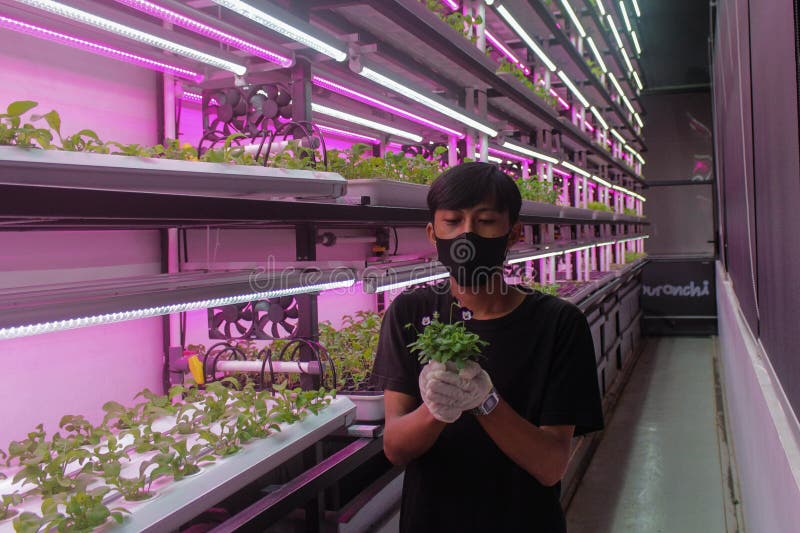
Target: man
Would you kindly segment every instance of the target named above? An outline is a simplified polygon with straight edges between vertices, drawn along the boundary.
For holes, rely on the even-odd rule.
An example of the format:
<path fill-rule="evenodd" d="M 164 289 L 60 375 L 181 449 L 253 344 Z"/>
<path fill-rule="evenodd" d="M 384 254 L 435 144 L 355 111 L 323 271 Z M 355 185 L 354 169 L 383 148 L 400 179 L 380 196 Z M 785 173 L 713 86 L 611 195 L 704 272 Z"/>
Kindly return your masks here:
<path fill-rule="evenodd" d="M 522 226 L 517 222 L 522 201 L 516 183 L 496 167 L 485 163 L 465 163 L 445 171 L 432 185 L 427 198 L 433 221 L 426 226 L 427 236 L 451 275 L 447 283 L 405 291 L 392 302 L 384 317 L 373 377 L 385 390 L 386 421 L 383 450 L 392 463 L 406 466 L 400 522 L 402 532 L 491 531 L 565 532 L 566 526 L 560 503 L 560 481 L 567 467 L 572 436 L 603 428 L 601 401 L 597 382 L 593 342 L 586 319 L 577 307 L 558 298 L 504 283 L 501 267 L 509 247 L 519 240 Z M 488 342 L 478 364 L 471 363 L 459 373 L 436 362 L 422 367 L 408 347 L 436 311 L 444 322 L 465 320 L 466 328 Z"/>

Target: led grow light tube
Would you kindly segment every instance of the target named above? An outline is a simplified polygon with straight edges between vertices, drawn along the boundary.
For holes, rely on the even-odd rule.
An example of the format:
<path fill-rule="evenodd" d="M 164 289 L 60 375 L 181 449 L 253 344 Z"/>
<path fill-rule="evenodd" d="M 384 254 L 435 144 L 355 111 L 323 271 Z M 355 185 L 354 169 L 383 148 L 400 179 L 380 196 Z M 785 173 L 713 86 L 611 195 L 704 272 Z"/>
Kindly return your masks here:
<path fill-rule="evenodd" d="M 581 246 L 564 250 L 564 253 L 576 252 L 585 250 L 593 248 L 594 248 L 599 245 L 597 244 L 591 244 L 589 245 Z"/>
<path fill-rule="evenodd" d="M 364 288 L 364 292 L 369 293 L 373 293 L 389 291 L 414 285 L 438 280 L 447 278 L 451 275 L 448 272 L 431 275 L 383 285 L 377 285 L 372 287 L 365 281 Z"/>
<path fill-rule="evenodd" d="M 603 0 L 596 0 L 596 3 L 602 17 L 606 15 L 606 10 L 603 3 Z"/>
<path fill-rule="evenodd" d="M 633 70 L 633 74 L 634 80 L 637 86 L 639 91 L 643 91 L 643 85 L 641 81 L 637 72 Z"/>
<path fill-rule="evenodd" d="M 217 307 L 265 299 L 353 286 L 356 280 L 352 278 L 347 280 L 323 283 L 291 288 L 242 294 L 232 296 L 179 303 L 148 308 L 89 316 L 79 317 L 49 322 L 0 328 L 0 340 L 14 338 L 104 324 L 116 323 L 129 320 L 147 318 L 202 309 Z"/>
<path fill-rule="evenodd" d="M 181 99 L 187 101 L 200 104 L 202 103 L 202 95 L 190 92 L 184 91 L 182 95 L 181 94 Z"/>
<path fill-rule="evenodd" d="M 531 71 L 527 66 L 523 64 L 521 60 L 517 58 L 515 54 L 500 41 L 489 31 L 486 29 L 484 33 L 487 40 L 513 63 L 522 68 L 526 75 L 530 75 Z"/>
<path fill-rule="evenodd" d="M 610 74 L 609 78 L 620 96 L 623 97 L 624 93 L 615 76 L 611 75 Z"/>
<path fill-rule="evenodd" d="M 176 12 L 146 0 L 115 0 L 118 2 L 160 19 L 182 27 L 199 34 L 210 38 L 284 67 L 291 67 L 294 62 L 292 58 L 286 57 L 207 25 Z"/>
<path fill-rule="evenodd" d="M 329 133 L 336 136 L 344 137 L 365 142 L 372 144 L 380 144 L 380 140 L 376 138 L 332 127 L 320 125 L 317 125 L 317 128 L 324 133 Z"/>
<path fill-rule="evenodd" d="M 588 101 L 577 88 L 563 71 L 559 69 L 558 76 L 577 98 L 585 108 L 590 106 Z"/>
<path fill-rule="evenodd" d="M 245 66 L 222 59 L 133 28 L 51 0 L 16 0 L 19 2 L 44 11 L 107 31 L 135 41 L 159 48 L 220 69 L 229 71 L 242 76 L 247 70 Z"/>
<path fill-rule="evenodd" d="M 595 127 L 591 124 L 588 122 L 584 122 L 585 127 L 591 132 L 593 133 L 595 131 Z"/>
<path fill-rule="evenodd" d="M 601 54 L 595 44 L 593 39 L 590 35 L 587 40 L 597 62 L 600 66 L 603 72 L 607 74 L 608 70 Z"/>
<path fill-rule="evenodd" d="M 541 252 L 543 253 L 536 252 L 531 255 L 527 255 L 510 259 L 506 261 L 506 264 L 510 265 L 534 260 L 547 258 L 552 257 L 561 256 L 564 252 L 562 251 L 557 251 L 553 252 Z M 527 252 L 520 251 L 520 253 L 525 253 Z"/>
<path fill-rule="evenodd" d="M 625 138 L 615 130 L 613 129 L 611 130 L 610 130 L 612 135 L 623 145 L 623 147 L 627 145 L 627 142 Z"/>
<path fill-rule="evenodd" d="M 586 33 L 580 21 L 574 11 L 568 0 L 561 0 L 561 3 L 578 31 L 581 37 L 586 37 Z"/>
<path fill-rule="evenodd" d="M 488 152 L 495 155 L 509 159 L 516 160 L 522 162 L 529 162 L 533 159 L 526 158 L 519 155 L 514 154 L 497 149 L 492 147 L 488 147 Z"/>
<path fill-rule="evenodd" d="M 624 47 L 620 48 L 621 52 L 629 72 L 635 71 L 634 70 L 626 49 Z"/>
<path fill-rule="evenodd" d="M 611 188 L 612 184 L 595 175 L 591 175 L 590 178 L 594 181 L 604 186 Z"/>
<path fill-rule="evenodd" d="M 646 162 L 642 156 L 638 153 L 638 152 L 634 154 L 635 156 L 639 161 L 642 165 L 646 165 Z"/>
<path fill-rule="evenodd" d="M 442 4 L 443 3 L 449 7 L 450 9 L 455 10 L 459 8 L 458 2 L 454 0 L 442 0 Z"/>
<path fill-rule="evenodd" d="M 632 0 L 632 3 L 637 17 L 640 18 L 641 16 L 641 14 L 639 6 L 637 0 Z"/>
<path fill-rule="evenodd" d="M 631 241 L 640 240 L 646 239 L 650 237 L 650 235 L 642 235 L 640 236 L 632 237 L 630 238 L 617 240 L 617 243 L 623 243 Z"/>
<path fill-rule="evenodd" d="M 623 94 L 622 95 L 622 99 L 625 105 L 632 115 L 636 115 L 636 112 L 627 96 Z"/>
<path fill-rule="evenodd" d="M 497 136 L 498 131 L 462 113 L 455 109 L 430 98 L 429 97 L 402 84 L 367 67 L 362 67 L 359 73 L 362 76 L 385 87 L 411 99 L 446 116 L 448 116 L 467 126 L 471 127 L 492 137 Z"/>
<path fill-rule="evenodd" d="M 553 89 L 551 87 L 550 92 L 550 94 L 556 98 L 558 102 L 563 108 L 567 110 L 570 109 L 570 105 Z M 541 84 L 544 85 L 544 83 Z"/>
<path fill-rule="evenodd" d="M 368 127 L 379 131 L 383 131 L 418 143 L 422 141 L 422 137 L 418 135 L 402 130 L 355 115 L 337 110 L 317 103 L 312 103 L 311 108 L 313 112 L 332 117 L 337 118 L 341 120 Z"/>
<path fill-rule="evenodd" d="M 313 76 L 312 81 L 314 84 L 342 95 L 402 117 L 417 123 L 425 125 L 437 130 L 459 138 L 466 137 L 463 133 L 410 112 L 403 110 L 392 105 L 324 78 L 317 76 Z"/>
<path fill-rule="evenodd" d="M 212 0 L 217 4 L 227 8 L 265 27 L 326 55 L 340 62 L 347 58 L 346 52 L 307 33 L 275 17 L 240 0 Z"/>
<path fill-rule="evenodd" d="M 631 31 L 631 35 L 637 55 L 641 56 L 641 49 L 639 41 L 636 33 L 635 30 Z"/>
<path fill-rule="evenodd" d="M 623 187 L 615 185 L 611 185 L 613 189 L 641 200 L 646 202 L 646 199 L 642 196 L 638 194 Z"/>
<path fill-rule="evenodd" d="M 118 60 L 149 69 L 200 82 L 204 77 L 196 72 L 110 47 L 101 44 L 88 41 L 3 16 L 0 16 L 0 26 L 11 30 L 47 40 L 99 55 Z"/>
<path fill-rule="evenodd" d="M 623 48 L 623 44 L 620 36 L 616 27 L 613 19 L 609 13 L 606 18 L 609 23 L 619 48 Z"/>
<path fill-rule="evenodd" d="M 557 69 L 556 65 L 553 63 L 541 48 L 535 41 L 524 29 L 503 4 L 497 7 L 497 11 L 514 30 L 517 34 L 528 46 L 545 65 L 550 71 L 555 72 Z"/>
<path fill-rule="evenodd" d="M 643 128 L 644 126 L 643 122 L 638 113 L 634 113 L 634 118 L 640 128 Z"/>
<path fill-rule="evenodd" d="M 553 173 L 557 174 L 567 179 L 571 179 L 572 175 L 568 173 L 557 168 L 553 167 L 552 169 Z"/>
<path fill-rule="evenodd" d="M 525 147 L 519 146 L 511 143 L 507 141 L 502 143 L 502 147 L 521 153 L 528 156 L 548 162 L 553 163 L 558 163 L 558 159 L 538 152 Z"/>
<path fill-rule="evenodd" d="M 623 0 L 620 0 L 619 3 L 620 8 L 624 21 L 627 31 L 631 32 L 632 28 L 630 22 L 625 5 Z"/>
<path fill-rule="evenodd" d="M 604 129 L 608 130 L 609 128 L 608 124 L 607 123 L 603 118 L 599 110 L 597 110 L 595 106 L 591 106 L 591 111 L 598 121 L 602 125 Z"/>
<path fill-rule="evenodd" d="M 576 173 L 588 178 L 591 177 L 591 174 L 583 169 L 580 168 L 565 160 L 560 163 L 564 167 L 569 169 Z"/>

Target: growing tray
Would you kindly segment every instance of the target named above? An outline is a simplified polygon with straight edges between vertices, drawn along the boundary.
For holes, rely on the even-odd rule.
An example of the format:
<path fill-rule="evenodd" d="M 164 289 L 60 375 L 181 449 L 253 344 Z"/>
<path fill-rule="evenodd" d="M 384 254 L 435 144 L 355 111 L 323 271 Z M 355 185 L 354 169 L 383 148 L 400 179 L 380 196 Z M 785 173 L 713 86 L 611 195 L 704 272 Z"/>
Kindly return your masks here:
<path fill-rule="evenodd" d="M 77 152 L 31 149 L 0 146 L 0 184 L 57 187 L 111 191 L 138 192 L 267 200 L 274 199 L 331 199 L 343 196 L 346 189 L 346 180 L 337 173 L 271 168 L 223 163 L 212 163 Z"/>
<path fill-rule="evenodd" d="M 352 401 L 356 407 L 355 417 L 357 422 L 378 422 L 385 419 L 384 398 L 383 391 L 371 393 L 362 393 L 344 392 L 337 395 L 345 397 Z"/>
<path fill-rule="evenodd" d="M 356 200 L 361 203 L 360 199 L 366 197 L 365 203 L 370 205 L 396 207 L 427 208 L 427 195 L 430 188 L 428 185 L 384 179 L 357 179 L 347 181 L 347 189 L 346 196 Z"/>

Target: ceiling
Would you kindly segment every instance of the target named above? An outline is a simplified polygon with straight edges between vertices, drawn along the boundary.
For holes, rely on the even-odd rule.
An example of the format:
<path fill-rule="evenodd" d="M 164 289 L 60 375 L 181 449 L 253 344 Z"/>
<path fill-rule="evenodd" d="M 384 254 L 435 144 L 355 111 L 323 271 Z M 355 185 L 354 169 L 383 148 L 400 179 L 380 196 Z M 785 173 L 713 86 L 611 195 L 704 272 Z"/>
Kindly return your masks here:
<path fill-rule="evenodd" d="M 646 91 L 650 92 L 662 90 L 669 87 L 679 87 L 705 85 L 710 82 L 708 63 L 709 13 L 709 0 L 638 0 L 642 15 L 640 21 L 643 54 L 640 61 L 645 79 Z"/>

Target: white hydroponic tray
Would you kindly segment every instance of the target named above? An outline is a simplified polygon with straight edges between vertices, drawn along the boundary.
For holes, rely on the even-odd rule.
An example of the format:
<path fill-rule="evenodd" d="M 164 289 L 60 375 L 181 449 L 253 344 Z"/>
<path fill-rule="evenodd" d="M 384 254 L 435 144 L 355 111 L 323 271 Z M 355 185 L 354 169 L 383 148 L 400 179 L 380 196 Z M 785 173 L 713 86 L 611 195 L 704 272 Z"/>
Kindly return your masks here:
<path fill-rule="evenodd" d="M 212 163 L 77 152 L 70 152 L 12 147 L 0 147 L 0 183 L 11 185 L 29 185 L 130 192 L 257 199 L 262 200 L 289 198 L 339 198 L 346 190 L 346 180 L 337 173 L 287 169 L 220 163 Z"/>
<path fill-rule="evenodd" d="M 176 482 L 168 477 L 156 480 L 152 487 L 156 495 L 148 500 L 137 502 L 128 502 L 120 497 L 105 503 L 110 508 L 121 506 L 131 512 L 120 526 L 111 520 L 97 531 L 142 532 L 161 532 L 174 530 L 207 509 L 280 465 L 301 451 L 338 429 L 350 425 L 355 419 L 356 406 L 347 397 L 337 397 L 317 415 L 310 414 L 302 421 L 289 425 L 281 424 L 282 431 L 263 439 L 254 440 L 245 445 L 239 452 L 226 458 L 219 458 L 213 463 L 205 463 L 200 472 Z M 123 474 L 138 472 L 138 465 L 153 454 L 131 454 L 131 463 L 123 463 Z M 29 496 L 22 505 L 16 508 L 19 512 L 30 511 L 40 514 L 41 498 Z M 166 417 L 153 424 L 154 430 L 164 430 L 155 425 L 163 425 L 165 429 L 174 425 L 174 418 Z M 14 532 L 12 519 L 0 522 L 0 532 Z M 5 480 L 0 488 L 0 493 L 7 493 L 12 485 L 9 480 Z M 186 440 L 190 448 L 197 440 L 197 435 L 192 435 Z"/>
<path fill-rule="evenodd" d="M 427 208 L 427 196 L 430 186 L 423 184 L 411 183 L 385 179 L 356 179 L 347 181 L 347 197 L 358 199 L 362 197 L 369 197 L 369 205 L 394 207 Z"/>

